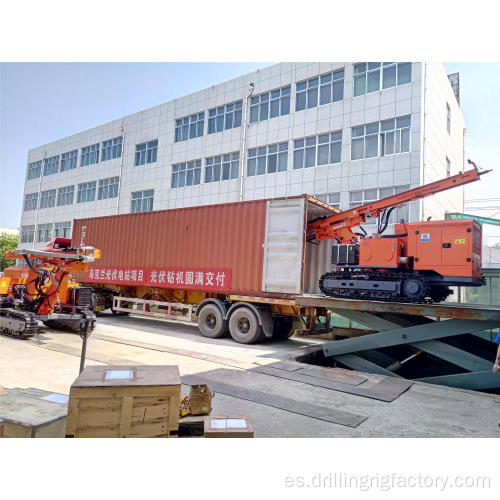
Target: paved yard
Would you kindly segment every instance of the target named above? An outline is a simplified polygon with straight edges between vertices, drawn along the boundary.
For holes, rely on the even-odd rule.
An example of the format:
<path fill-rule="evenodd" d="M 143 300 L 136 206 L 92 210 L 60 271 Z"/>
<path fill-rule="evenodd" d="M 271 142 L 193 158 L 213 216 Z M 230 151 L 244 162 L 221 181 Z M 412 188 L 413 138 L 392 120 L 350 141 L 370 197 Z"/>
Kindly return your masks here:
<path fill-rule="evenodd" d="M 285 360 L 299 351 L 318 341 L 293 339 L 282 342 L 267 342 L 252 346 L 237 345 L 231 338 L 212 340 L 202 338 L 194 325 L 131 317 L 120 317 L 104 314 L 98 317 L 98 325 L 88 343 L 87 364 L 177 364 L 183 377 L 191 375 L 300 402 L 306 407 L 315 405 L 329 409 L 368 417 L 355 428 L 325 421 L 235 397 L 217 393 L 213 401 L 213 415 L 249 415 L 257 437 L 500 437 L 500 396 L 417 383 L 392 402 L 386 402 L 256 372 L 252 368 Z M 78 373 L 81 339 L 77 336 L 49 330 L 28 341 L 0 336 L 0 383 L 6 387 L 32 387 L 66 393 Z M 371 382 L 383 381 L 385 377 L 363 374 Z"/>

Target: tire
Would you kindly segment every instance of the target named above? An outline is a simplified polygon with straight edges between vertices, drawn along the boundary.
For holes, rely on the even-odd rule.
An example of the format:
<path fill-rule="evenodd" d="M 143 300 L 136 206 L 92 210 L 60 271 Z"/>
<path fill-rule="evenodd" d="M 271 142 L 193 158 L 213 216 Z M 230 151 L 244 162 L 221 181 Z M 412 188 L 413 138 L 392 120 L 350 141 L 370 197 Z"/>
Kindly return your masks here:
<path fill-rule="evenodd" d="M 223 319 L 223 316 L 218 306 L 209 303 L 203 307 L 198 315 L 198 328 L 201 334 L 205 337 L 214 339 L 222 337 L 226 335 L 228 330 L 228 321 Z"/>
<path fill-rule="evenodd" d="M 252 344 L 258 342 L 264 338 L 264 333 L 256 315 L 249 307 L 243 306 L 234 310 L 229 319 L 229 331 L 232 337 L 236 342 L 244 344 Z"/>
<path fill-rule="evenodd" d="M 279 340 L 285 340 L 289 338 L 293 335 L 295 331 L 294 324 L 294 317 L 281 316 L 283 317 L 276 317 L 273 323 L 273 332 L 272 339 Z"/>

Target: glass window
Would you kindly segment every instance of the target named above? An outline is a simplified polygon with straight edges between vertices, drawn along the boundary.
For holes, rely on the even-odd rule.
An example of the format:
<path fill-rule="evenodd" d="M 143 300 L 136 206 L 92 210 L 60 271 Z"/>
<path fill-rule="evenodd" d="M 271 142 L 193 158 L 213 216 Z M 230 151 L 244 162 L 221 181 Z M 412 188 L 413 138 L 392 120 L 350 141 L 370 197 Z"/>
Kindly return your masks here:
<path fill-rule="evenodd" d="M 75 150 L 61 154 L 61 172 L 67 171 L 68 170 L 75 169 L 77 166 L 77 162 L 78 150 Z"/>
<path fill-rule="evenodd" d="M 43 174 L 44 176 L 54 174 L 58 172 L 59 170 L 59 155 L 48 158 L 47 157 L 44 161 L 44 165 Z"/>
<path fill-rule="evenodd" d="M 398 63 L 398 73 L 397 84 L 400 85 L 404 84 L 409 83 L 411 82 L 412 64 L 407 62 L 408 63 Z"/>
<path fill-rule="evenodd" d="M 158 140 L 154 140 L 148 142 L 136 145 L 135 162 L 135 166 L 144 165 L 144 164 L 153 163 L 157 161 Z"/>
<path fill-rule="evenodd" d="M 289 114 L 290 108 L 290 96 L 291 86 L 284 87 L 252 97 L 250 104 L 250 123 L 253 123 L 275 117 Z"/>
<path fill-rule="evenodd" d="M 154 196 L 154 189 L 150 190 L 131 192 L 131 213 L 147 212 L 153 210 Z"/>
<path fill-rule="evenodd" d="M 100 144 L 98 143 L 81 149 L 81 153 L 80 166 L 86 166 L 98 163 L 99 159 L 99 152 Z"/>
<path fill-rule="evenodd" d="M 57 194 L 57 205 L 60 206 L 73 204 L 74 196 L 74 185 L 70 185 L 72 186 L 67 186 L 59 188 L 58 187 Z"/>
<path fill-rule="evenodd" d="M 451 163 L 448 157 L 446 157 L 446 177 L 450 177 L 451 171 Z"/>
<path fill-rule="evenodd" d="M 242 112 L 242 100 L 236 102 L 215 108 L 209 110 L 208 129 L 209 134 L 218 132 L 241 126 Z"/>
<path fill-rule="evenodd" d="M 24 211 L 27 211 L 36 210 L 38 202 L 38 193 L 32 193 L 30 194 L 26 194 L 25 196 L 24 207 Z"/>
<path fill-rule="evenodd" d="M 341 162 L 341 151 L 342 131 L 328 133 L 297 140 L 294 141 L 293 169 L 312 167 L 318 165 L 332 164 Z"/>
<path fill-rule="evenodd" d="M 201 180 L 201 160 L 202 159 L 173 165 L 172 168 L 172 172 L 171 187 L 174 188 L 195 185 L 200 184 Z"/>
<path fill-rule="evenodd" d="M 328 193 L 326 194 L 318 194 L 314 195 L 317 199 L 334 207 L 340 209 L 340 193 Z"/>
<path fill-rule="evenodd" d="M 43 224 L 38 224 L 37 229 L 37 236 L 36 241 L 39 242 L 49 242 L 52 238 L 52 228 L 53 224 L 51 223 L 45 223 Z"/>
<path fill-rule="evenodd" d="M 201 112 L 180 118 L 175 120 L 175 142 L 178 142 L 203 136 L 204 130 L 204 126 L 205 112 Z"/>
<path fill-rule="evenodd" d="M 54 225 L 54 238 L 60 237 L 65 238 L 70 238 L 71 236 L 71 221 L 64 221 L 62 222 L 56 222 Z"/>
<path fill-rule="evenodd" d="M 344 69 L 343 69 L 321 75 L 296 84 L 296 111 L 312 108 L 316 106 L 338 101 L 343 99 L 344 79 Z"/>
<path fill-rule="evenodd" d="M 96 190 L 96 181 L 91 181 L 93 182 L 88 182 L 79 184 L 78 186 L 77 199 L 77 203 L 87 202 L 95 200 Z"/>
<path fill-rule="evenodd" d="M 353 93 L 354 97 L 403 84 L 411 83 L 411 73 L 412 63 L 381 62 L 372 62 L 370 63 L 360 63 L 354 65 L 354 86 Z"/>
<path fill-rule="evenodd" d="M 262 175 L 268 173 L 274 173 L 287 170 L 288 162 L 288 142 L 283 142 L 283 143 L 268 145 L 263 147 L 250 149 L 248 150 L 247 169 L 247 176 Z"/>
<path fill-rule="evenodd" d="M 40 195 L 40 209 L 46 208 L 50 208 L 55 206 L 56 196 L 56 189 L 49 189 L 51 190 L 42 191 Z"/>
<path fill-rule="evenodd" d="M 404 116 L 380 122 L 381 134 L 381 155 L 383 156 L 410 151 L 410 139 L 411 115 Z"/>
<path fill-rule="evenodd" d="M 239 172 L 240 152 L 234 152 L 232 153 L 205 158 L 205 183 L 216 182 L 223 180 L 235 179 L 238 178 Z"/>
<path fill-rule="evenodd" d="M 117 197 L 118 195 L 119 177 L 108 178 L 99 180 L 98 191 L 98 200 L 113 198 Z"/>
<path fill-rule="evenodd" d="M 26 225 L 21 227 L 21 233 L 20 242 L 23 243 L 34 242 L 35 230 L 35 225 Z"/>
<path fill-rule="evenodd" d="M 102 152 L 101 161 L 105 161 L 121 157 L 122 153 L 122 142 L 123 140 L 121 136 L 102 142 Z"/>
<path fill-rule="evenodd" d="M 30 180 L 35 178 L 39 178 L 41 174 L 42 162 L 41 160 L 35 162 L 29 163 L 28 168 L 28 172 L 27 179 Z"/>

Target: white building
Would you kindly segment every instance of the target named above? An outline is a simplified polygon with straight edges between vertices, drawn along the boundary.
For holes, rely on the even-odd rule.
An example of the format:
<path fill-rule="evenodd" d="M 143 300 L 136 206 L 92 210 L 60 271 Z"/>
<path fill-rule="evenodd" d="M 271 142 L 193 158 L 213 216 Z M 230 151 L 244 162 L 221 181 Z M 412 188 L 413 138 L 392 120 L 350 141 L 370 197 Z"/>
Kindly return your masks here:
<path fill-rule="evenodd" d="M 414 63 L 280 63 L 36 148 L 29 151 L 21 226 L 21 243 L 41 247 L 54 236 L 69 236 L 73 219 L 142 211 L 278 197 L 308 193 L 344 209 L 457 173 L 464 168 L 464 119 L 442 64 Z M 463 212 L 463 190 L 458 188 L 426 200 L 411 203 L 410 211 L 402 209 L 397 216 L 417 220 L 429 217 L 443 218 L 445 211 Z"/>

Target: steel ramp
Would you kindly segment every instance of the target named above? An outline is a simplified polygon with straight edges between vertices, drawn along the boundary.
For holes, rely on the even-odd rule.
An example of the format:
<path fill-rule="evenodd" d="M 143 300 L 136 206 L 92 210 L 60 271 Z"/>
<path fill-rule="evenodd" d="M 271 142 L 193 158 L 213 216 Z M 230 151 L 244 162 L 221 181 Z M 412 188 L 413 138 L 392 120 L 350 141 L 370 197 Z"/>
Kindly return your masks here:
<path fill-rule="evenodd" d="M 479 356 L 461 347 L 447 343 L 445 339 L 500 328 L 500 308 L 492 306 L 480 306 L 445 304 L 413 304 L 339 299 L 313 295 L 304 295 L 296 298 L 297 304 L 304 307 L 310 306 L 323 307 L 339 315 L 363 325 L 377 332 L 346 339 L 327 342 L 322 346 L 325 357 L 332 357 L 349 368 L 365 372 L 400 377 L 395 371 L 401 366 L 401 360 L 392 358 L 378 349 L 399 346 L 409 346 L 415 354 L 407 359 L 426 353 L 457 368 L 457 373 L 413 378 L 423 382 L 477 390 L 500 388 L 500 377 L 492 374 L 491 369 L 497 346 L 491 341 L 491 358 Z"/>

